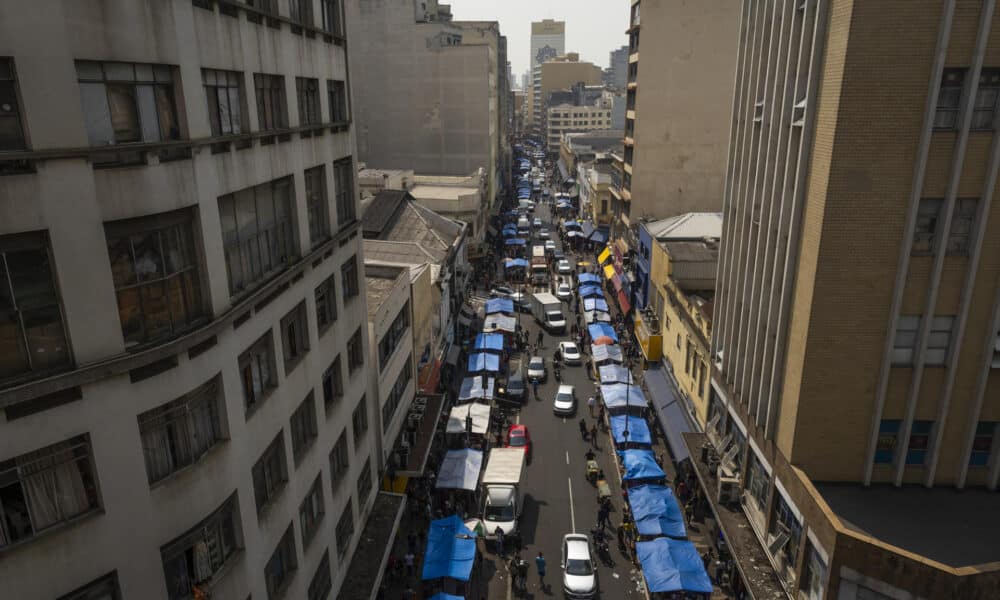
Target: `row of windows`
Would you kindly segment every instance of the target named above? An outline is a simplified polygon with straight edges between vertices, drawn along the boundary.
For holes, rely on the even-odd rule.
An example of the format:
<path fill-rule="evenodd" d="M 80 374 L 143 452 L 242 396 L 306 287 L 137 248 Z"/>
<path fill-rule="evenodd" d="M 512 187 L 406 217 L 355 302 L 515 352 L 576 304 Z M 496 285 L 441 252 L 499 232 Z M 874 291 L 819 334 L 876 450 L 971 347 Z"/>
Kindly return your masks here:
<path fill-rule="evenodd" d="M 75 64 L 86 130 L 91 147 L 146 142 L 186 139 L 178 108 L 179 69 L 172 65 L 116 62 L 102 62 L 79 60 Z M 204 68 L 202 74 L 212 136 L 243 134 L 250 130 L 243 72 Z M 0 57 L 0 151 L 26 149 L 27 143 L 19 102 L 13 59 Z M 285 76 L 254 72 L 253 79 L 259 132 L 289 128 Z M 295 86 L 300 126 L 318 125 L 322 123 L 320 100 L 320 80 L 316 78 L 295 77 Z M 330 123 L 345 123 L 350 120 L 346 82 L 342 80 L 327 80 L 328 115 Z"/>
<path fill-rule="evenodd" d="M 382 408 L 382 421 L 383 435 L 387 431 L 398 408 L 404 397 L 407 388 L 412 378 L 412 354 L 407 358 L 399 375 L 391 390 L 385 403 Z"/>
<path fill-rule="evenodd" d="M 401 309 L 378 344 L 379 364 L 380 371 L 384 371 L 387 364 L 394 353 L 396 348 L 403 342 L 410 324 L 410 308 L 408 300 Z"/>
<path fill-rule="evenodd" d="M 1000 68 L 981 68 L 978 86 L 971 81 L 968 68 L 949 68 L 944 70 L 938 95 L 934 123 L 936 129 L 955 129 L 961 126 L 964 100 L 971 94 L 976 94 L 972 109 L 971 130 L 994 130 L 996 122 L 997 101 L 1000 96 Z"/>
<path fill-rule="evenodd" d="M 913 420 L 909 441 L 905 451 L 898 456 L 898 439 L 902 421 L 897 419 L 883 419 L 880 423 L 879 433 L 874 460 L 875 464 L 895 464 L 898 459 L 904 460 L 906 465 L 924 465 L 930 446 L 930 441 L 935 425 L 935 421 L 923 420 Z M 977 424 L 977 428 L 968 462 L 969 466 L 982 467 L 990 466 L 998 433 L 1000 429 L 1000 423 L 993 421 L 982 421 Z"/>

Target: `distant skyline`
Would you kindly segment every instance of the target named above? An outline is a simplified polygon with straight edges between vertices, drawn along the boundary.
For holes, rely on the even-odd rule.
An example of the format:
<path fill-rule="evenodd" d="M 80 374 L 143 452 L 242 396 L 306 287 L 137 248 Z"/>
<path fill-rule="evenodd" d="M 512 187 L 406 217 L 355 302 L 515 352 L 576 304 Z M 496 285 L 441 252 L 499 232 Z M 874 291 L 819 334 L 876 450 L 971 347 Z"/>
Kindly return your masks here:
<path fill-rule="evenodd" d="M 628 43 L 625 31 L 628 27 L 630 5 L 628 0 L 508 0 L 504 2 L 493 0 L 451 0 L 450 4 L 454 20 L 491 20 L 499 22 L 501 34 L 508 38 L 508 58 L 518 86 L 522 75 L 529 67 L 530 22 L 550 19 L 566 21 L 566 52 L 578 52 L 581 60 L 588 61 L 603 68 L 608 66 L 609 52 Z"/>

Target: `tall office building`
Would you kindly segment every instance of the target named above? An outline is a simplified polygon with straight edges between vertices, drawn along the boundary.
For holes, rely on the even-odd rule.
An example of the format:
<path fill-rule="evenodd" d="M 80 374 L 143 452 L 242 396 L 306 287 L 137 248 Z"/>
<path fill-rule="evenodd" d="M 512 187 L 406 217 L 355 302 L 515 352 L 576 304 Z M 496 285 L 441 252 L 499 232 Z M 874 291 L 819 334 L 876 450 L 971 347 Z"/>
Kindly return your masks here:
<path fill-rule="evenodd" d="M 28 15 L 23 2 L 0 1 L 0 343 L 0 595 L 9 598 L 190 599 L 198 588 L 215 598 L 326 597 L 339 588 L 374 500 L 381 464 L 374 455 L 375 400 L 366 394 L 369 361 L 351 122 L 344 21 L 337 1 L 248 4 L 178 0 L 47 1 L 42 19 Z"/>
<path fill-rule="evenodd" d="M 608 68 L 605 72 L 605 77 L 604 84 L 618 91 L 624 91 L 626 87 L 628 79 L 628 69 L 629 47 L 626 45 L 609 52 L 609 64 Z"/>
<path fill-rule="evenodd" d="M 707 434 L 721 457 L 717 480 L 699 459 L 694 461 L 727 536 L 738 538 L 741 531 L 754 531 L 760 543 L 738 553 L 737 563 L 751 570 L 746 553 L 771 561 L 788 593 L 817 598 L 991 598 L 1000 587 L 1000 558 L 997 484 L 1000 471 L 1000 206 L 993 204 L 1000 161 L 997 108 L 1000 85 L 1000 35 L 994 1 L 914 0 L 855 2 L 844 0 L 778 3 L 748 0 L 743 7 L 712 344 L 714 365 Z M 740 497 L 743 511 L 731 511 L 721 505 Z M 702 436 L 687 435 L 693 457 Z"/>
<path fill-rule="evenodd" d="M 565 22 L 548 19 L 531 23 L 529 76 L 528 99 L 528 123 L 533 124 L 538 116 L 536 111 L 538 91 L 536 89 L 540 65 L 549 59 L 565 54 Z M 540 135 L 544 132 L 536 130 L 536 134 Z"/>

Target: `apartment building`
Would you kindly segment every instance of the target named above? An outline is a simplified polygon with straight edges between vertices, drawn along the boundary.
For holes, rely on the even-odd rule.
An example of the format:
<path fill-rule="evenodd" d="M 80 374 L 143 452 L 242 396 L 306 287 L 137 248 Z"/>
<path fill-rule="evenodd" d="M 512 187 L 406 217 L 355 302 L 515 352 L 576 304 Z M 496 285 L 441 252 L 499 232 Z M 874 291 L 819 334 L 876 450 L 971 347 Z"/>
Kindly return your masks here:
<path fill-rule="evenodd" d="M 526 123 L 531 127 L 534 122 L 535 114 L 534 104 L 537 92 L 535 88 L 536 70 L 543 62 L 565 54 L 565 22 L 547 19 L 537 22 L 531 22 L 530 51 L 530 63 L 523 87 L 528 94 L 527 117 Z M 540 77 L 540 71 L 536 75 Z"/>
<path fill-rule="evenodd" d="M 692 457 L 707 439 L 718 453 L 718 478 L 699 460 L 694 462 L 727 538 L 752 530 L 758 544 L 744 546 L 736 563 L 748 566 L 747 558 L 771 561 L 785 592 L 816 598 L 991 598 L 1000 586 L 996 487 L 1000 473 L 1000 358 L 1000 207 L 993 203 L 998 167 L 997 97 L 1000 86 L 1000 43 L 995 3 L 947 0 L 864 2 L 765 2 L 743 1 L 712 347 L 713 372 L 707 436 L 687 434 Z M 740 509 L 725 508 L 737 495 Z"/>
<path fill-rule="evenodd" d="M 626 226 L 634 228 L 639 221 L 661 219 L 685 213 L 721 209 L 724 189 L 732 96 L 740 28 L 741 3 L 730 0 L 680 1 L 663 2 L 633 0 L 631 4 L 625 109 L 625 169 L 630 181 L 623 191 L 627 209 L 622 218 Z"/>
<path fill-rule="evenodd" d="M 68 1 L 45 2 L 43 19 L 28 15 L 22 2 L 0 1 L 0 352 L 0 577 L 5 598 L 181 598 L 205 592 L 219 598 L 325 598 L 338 590 L 376 496 L 375 399 L 366 394 L 369 366 L 351 119 L 344 18 L 337 0 L 307 0 L 246 4 L 218 1 L 109 0 L 100 3 Z"/>
<path fill-rule="evenodd" d="M 547 125 L 546 120 L 550 94 L 558 90 L 568 90 L 581 83 L 586 86 L 601 84 L 601 69 L 592 63 L 580 61 L 578 53 L 570 53 L 555 57 L 538 65 L 534 84 L 533 105 L 533 123 L 534 131 L 540 136 L 546 133 Z"/>
<path fill-rule="evenodd" d="M 590 107 L 586 105 L 580 106 L 565 103 L 547 108 L 547 151 L 551 154 L 559 154 L 563 136 L 567 133 L 583 133 L 611 129 L 612 109 L 610 102 L 600 101 Z"/>

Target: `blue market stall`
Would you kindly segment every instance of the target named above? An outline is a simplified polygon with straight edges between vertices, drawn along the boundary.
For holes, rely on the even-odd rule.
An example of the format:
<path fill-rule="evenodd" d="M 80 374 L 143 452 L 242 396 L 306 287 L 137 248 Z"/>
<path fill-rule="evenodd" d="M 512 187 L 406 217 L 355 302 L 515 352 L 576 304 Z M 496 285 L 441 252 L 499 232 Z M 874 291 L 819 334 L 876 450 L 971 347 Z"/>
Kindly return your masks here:
<path fill-rule="evenodd" d="M 493 372 L 498 373 L 500 370 L 500 357 L 495 354 L 481 352 L 469 355 L 467 371 L 471 373 L 480 372 Z"/>
<path fill-rule="evenodd" d="M 608 410 L 615 414 L 621 414 L 625 412 L 629 412 L 635 414 L 641 411 L 636 411 L 631 409 L 643 409 L 647 407 L 647 401 L 639 386 L 617 383 L 614 384 L 602 384 L 600 387 L 603 401 Z"/>
<path fill-rule="evenodd" d="M 628 493 L 628 500 L 639 535 L 653 537 L 666 536 L 672 538 L 684 539 L 687 535 L 682 511 L 671 489 L 665 486 L 649 484 L 637 486 L 630 489 Z"/>
<path fill-rule="evenodd" d="M 714 588 L 706 572 L 701 558 L 692 542 L 665 538 L 659 538 L 654 540 L 636 543 L 636 552 L 648 589 L 650 593 L 684 592 L 710 595 Z"/>
<path fill-rule="evenodd" d="M 472 578 L 477 555 L 476 534 L 466 527 L 458 515 L 451 516 L 431 522 L 428 532 L 421 580 L 429 582 L 447 598 L 457 593 L 459 598 L 465 598 L 467 584 Z"/>
<path fill-rule="evenodd" d="M 493 298 L 485 302 L 485 311 L 486 315 L 496 314 L 500 313 L 505 314 L 514 314 L 514 304 L 512 299 L 508 298 Z"/>
<path fill-rule="evenodd" d="M 605 384 L 623 383 L 624 384 L 636 384 L 635 380 L 631 372 L 624 366 L 617 364 L 607 364 L 599 367 L 600 383 Z"/>
<path fill-rule="evenodd" d="M 622 478 L 623 482 L 632 482 L 648 480 L 662 480 L 667 476 L 657 462 L 653 453 L 651 450 L 626 450 L 620 453 L 624 467 L 624 474 Z"/>
<path fill-rule="evenodd" d="M 644 418 L 628 415 L 617 415 L 610 418 L 611 430 L 615 444 L 634 444 L 650 446 L 652 442 L 650 430 Z M 625 434 L 626 430 L 628 433 L 627 437 Z"/>
<path fill-rule="evenodd" d="M 591 297 L 603 298 L 603 291 L 599 285 L 591 284 L 580 285 L 578 292 L 580 297 L 584 299 Z"/>
<path fill-rule="evenodd" d="M 602 297 L 587 297 L 583 299 L 584 311 L 599 311 L 608 312 L 609 310 L 606 300 Z"/>
<path fill-rule="evenodd" d="M 604 323 L 595 323 L 588 326 L 588 332 L 592 340 L 597 340 L 602 337 L 609 337 L 617 344 L 619 341 L 616 331 L 611 325 Z"/>
<path fill-rule="evenodd" d="M 599 276 L 595 274 L 591 273 L 582 273 L 578 275 L 578 280 L 581 285 L 591 283 L 599 286 L 601 284 L 601 280 Z"/>
<path fill-rule="evenodd" d="M 474 344 L 474 350 L 478 351 L 494 351 L 501 352 L 504 348 L 504 338 L 502 334 L 492 333 L 481 333 L 476 336 Z"/>

